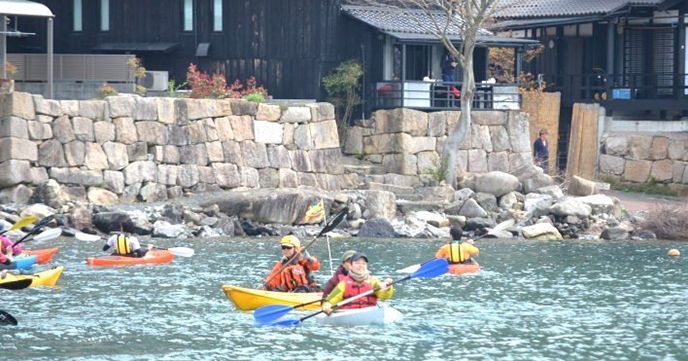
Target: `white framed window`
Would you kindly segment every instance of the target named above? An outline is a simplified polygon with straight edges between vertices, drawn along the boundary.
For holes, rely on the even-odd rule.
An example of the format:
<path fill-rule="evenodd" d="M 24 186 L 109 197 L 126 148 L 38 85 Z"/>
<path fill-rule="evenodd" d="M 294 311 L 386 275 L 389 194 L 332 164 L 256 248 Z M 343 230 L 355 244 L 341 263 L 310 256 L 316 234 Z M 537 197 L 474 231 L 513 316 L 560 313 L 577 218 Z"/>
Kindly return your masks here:
<path fill-rule="evenodd" d="M 224 31 L 223 30 L 223 0 L 213 0 L 213 31 L 218 32 Z"/>
<path fill-rule="evenodd" d="M 82 0 L 73 0 L 73 31 L 78 32 L 79 32 L 83 31 L 83 27 L 82 6 Z"/>
<path fill-rule="evenodd" d="M 110 29 L 110 9 L 109 0 L 100 0 L 100 30 L 104 32 L 111 30 Z"/>
<path fill-rule="evenodd" d="M 193 31 L 194 27 L 194 0 L 183 0 L 183 31 Z"/>

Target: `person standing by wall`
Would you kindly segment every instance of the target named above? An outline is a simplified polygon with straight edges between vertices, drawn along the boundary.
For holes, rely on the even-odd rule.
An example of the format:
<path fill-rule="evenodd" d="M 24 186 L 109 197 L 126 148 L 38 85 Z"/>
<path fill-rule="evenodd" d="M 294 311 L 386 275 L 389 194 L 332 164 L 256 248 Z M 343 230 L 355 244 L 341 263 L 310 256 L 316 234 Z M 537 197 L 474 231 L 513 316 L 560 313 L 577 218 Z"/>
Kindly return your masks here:
<path fill-rule="evenodd" d="M 545 127 L 539 131 L 539 137 L 535 141 L 533 146 L 534 158 L 535 165 L 542 168 L 546 174 L 549 173 L 549 143 L 547 139 L 548 131 Z"/>

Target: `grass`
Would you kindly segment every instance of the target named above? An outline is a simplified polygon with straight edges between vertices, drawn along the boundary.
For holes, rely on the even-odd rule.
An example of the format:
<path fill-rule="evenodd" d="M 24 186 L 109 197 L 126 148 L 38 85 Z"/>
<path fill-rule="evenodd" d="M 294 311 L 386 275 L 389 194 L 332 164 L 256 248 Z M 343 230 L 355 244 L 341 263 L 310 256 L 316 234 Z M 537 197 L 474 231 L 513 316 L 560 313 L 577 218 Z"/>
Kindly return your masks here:
<path fill-rule="evenodd" d="M 632 183 L 622 182 L 613 178 L 606 178 L 606 177 L 601 180 L 610 183 L 611 189 L 620 191 L 647 194 L 676 197 L 683 197 L 688 196 L 688 187 L 680 185 L 670 186 L 665 184 L 659 183 L 652 177 L 646 183 Z"/>

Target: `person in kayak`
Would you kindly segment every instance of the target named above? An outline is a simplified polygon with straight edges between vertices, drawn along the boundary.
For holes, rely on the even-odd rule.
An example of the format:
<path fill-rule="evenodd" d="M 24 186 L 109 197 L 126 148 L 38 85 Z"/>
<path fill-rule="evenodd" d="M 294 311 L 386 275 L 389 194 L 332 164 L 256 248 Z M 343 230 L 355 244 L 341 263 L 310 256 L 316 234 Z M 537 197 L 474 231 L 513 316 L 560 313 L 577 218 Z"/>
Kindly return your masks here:
<path fill-rule="evenodd" d="M 142 248 L 138 239 L 133 236 L 128 236 L 123 233 L 119 233 L 112 236 L 108 239 L 103 247 L 103 251 L 106 251 L 111 248 L 114 248 L 113 255 L 140 258 L 144 257 L 153 246 L 149 245 L 147 249 Z"/>
<path fill-rule="evenodd" d="M 21 243 L 13 246 L 14 242 L 10 239 L 4 235 L 0 235 L 0 253 L 4 253 L 5 255 L 12 256 L 20 255 L 22 252 L 22 247 Z"/>
<path fill-rule="evenodd" d="M 362 308 L 376 306 L 378 300 L 385 300 L 391 298 L 394 293 L 394 289 L 391 285 L 392 279 L 388 278 L 382 281 L 377 278 L 370 275 L 368 268 L 368 259 L 366 255 L 360 252 L 356 252 L 351 258 L 351 268 L 347 276 L 341 281 L 337 285 L 327 297 L 325 301 L 322 305 L 322 311 L 330 315 L 334 310 L 334 306 L 340 302 L 363 293 L 367 291 L 374 290 L 372 294 L 338 307 L 340 309 L 349 309 Z"/>
<path fill-rule="evenodd" d="M 323 297 L 326 298 L 330 293 L 338 284 L 340 282 L 344 280 L 347 276 L 351 267 L 351 257 L 357 252 L 353 250 L 349 250 L 343 253 L 341 263 L 337 269 L 332 277 L 328 281 L 323 289 Z"/>
<path fill-rule="evenodd" d="M 275 265 L 265 280 L 265 288 L 270 291 L 287 292 L 317 292 L 319 287 L 314 278 L 313 273 L 320 269 L 320 263 L 318 259 L 312 256 L 306 251 L 295 256 L 299 252 L 301 245 L 300 241 L 296 236 L 288 235 L 282 238 L 280 242 L 282 253 L 282 258 Z"/>
<path fill-rule="evenodd" d="M 436 253 L 435 258 L 446 258 L 450 264 L 471 264 L 475 262 L 471 257 L 479 255 L 479 249 L 474 246 L 474 242 L 471 238 L 464 242 L 460 242 L 464 231 L 459 227 L 452 227 L 450 230 L 450 234 L 452 239 L 449 243 L 442 246 Z"/>

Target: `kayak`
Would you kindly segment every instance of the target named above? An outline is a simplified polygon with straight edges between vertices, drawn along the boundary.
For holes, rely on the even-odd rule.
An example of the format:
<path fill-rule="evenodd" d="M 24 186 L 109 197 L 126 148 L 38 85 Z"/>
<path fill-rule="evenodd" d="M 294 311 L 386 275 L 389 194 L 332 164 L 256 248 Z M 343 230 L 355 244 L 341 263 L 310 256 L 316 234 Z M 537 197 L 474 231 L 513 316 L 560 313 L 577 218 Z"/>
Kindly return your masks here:
<path fill-rule="evenodd" d="M 123 256 L 113 256 L 89 257 L 86 259 L 86 263 L 91 266 L 117 266 L 140 265 L 152 265 L 169 263 L 176 257 L 172 253 L 166 250 L 150 250 L 145 256 L 140 258 Z"/>
<path fill-rule="evenodd" d="M 476 262 L 472 262 L 474 263 L 466 264 L 450 264 L 449 267 L 449 274 L 458 275 L 470 273 L 475 273 L 479 271 L 480 269 L 480 265 Z"/>
<path fill-rule="evenodd" d="M 0 270 L 9 269 L 16 269 L 20 270 L 27 269 L 32 267 L 36 261 L 37 256 L 20 256 L 14 258 L 14 261 L 7 265 L 0 264 Z"/>
<path fill-rule="evenodd" d="M 22 280 L 27 279 L 32 280 L 30 287 L 45 286 L 55 286 L 58 280 L 62 274 L 64 270 L 64 266 L 60 266 L 48 270 L 36 273 L 32 275 L 27 275 L 7 273 L 6 280 Z"/>
<path fill-rule="evenodd" d="M 337 311 L 328 316 L 323 314 L 316 316 L 317 323 L 340 326 L 352 326 L 378 324 L 386 324 L 395 322 L 400 320 L 404 317 L 402 313 L 390 306 L 378 303 L 376 306 L 356 309 L 349 309 Z"/>
<path fill-rule="evenodd" d="M 24 250 L 22 254 L 31 255 L 36 255 L 36 264 L 44 264 L 50 262 L 52 258 L 59 250 L 59 248 L 45 248 L 47 249 Z"/>
<path fill-rule="evenodd" d="M 282 305 L 293 306 L 304 303 L 320 300 L 322 297 L 322 293 L 299 293 L 279 292 L 251 289 L 228 285 L 224 285 L 222 288 L 228 299 L 233 302 L 237 309 L 246 311 L 255 309 L 262 306 L 271 305 Z M 299 308 L 302 310 L 320 310 L 320 303 L 316 303 Z"/>
<path fill-rule="evenodd" d="M 16 290 L 20 290 L 31 286 L 32 280 L 27 279 L 17 280 L 13 279 L 9 279 L 5 278 L 7 279 L 0 279 L 0 289 Z"/>

